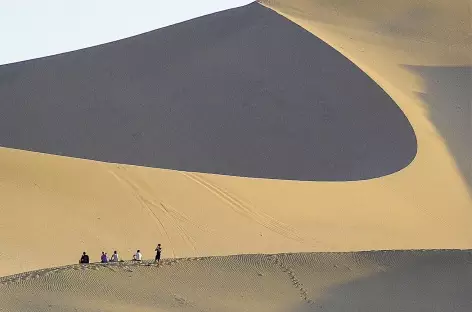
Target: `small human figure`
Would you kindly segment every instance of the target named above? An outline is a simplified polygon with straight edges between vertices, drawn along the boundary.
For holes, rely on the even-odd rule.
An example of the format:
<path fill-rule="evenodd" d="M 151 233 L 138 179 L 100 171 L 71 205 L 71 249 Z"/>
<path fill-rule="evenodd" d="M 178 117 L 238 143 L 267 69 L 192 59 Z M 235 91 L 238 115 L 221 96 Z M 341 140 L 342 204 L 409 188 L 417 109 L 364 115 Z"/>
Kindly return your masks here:
<path fill-rule="evenodd" d="M 115 252 L 114 250 L 114 252 L 111 257 L 109 261 L 112 262 L 117 262 L 119 261 L 119 257 L 116 250 Z"/>
<path fill-rule="evenodd" d="M 160 263 L 161 256 L 162 250 L 161 244 L 158 244 L 155 250 L 156 251 L 155 262 Z"/>
<path fill-rule="evenodd" d="M 108 263 L 108 258 L 106 253 L 104 252 L 102 252 L 101 259 L 101 263 Z"/>
<path fill-rule="evenodd" d="M 136 254 L 133 255 L 133 261 L 142 261 L 142 255 L 140 251 L 141 250 L 137 250 Z"/>
<path fill-rule="evenodd" d="M 79 263 L 82 264 L 88 264 L 89 262 L 89 256 L 85 253 L 87 252 L 83 252 L 83 253 L 80 259 Z"/>

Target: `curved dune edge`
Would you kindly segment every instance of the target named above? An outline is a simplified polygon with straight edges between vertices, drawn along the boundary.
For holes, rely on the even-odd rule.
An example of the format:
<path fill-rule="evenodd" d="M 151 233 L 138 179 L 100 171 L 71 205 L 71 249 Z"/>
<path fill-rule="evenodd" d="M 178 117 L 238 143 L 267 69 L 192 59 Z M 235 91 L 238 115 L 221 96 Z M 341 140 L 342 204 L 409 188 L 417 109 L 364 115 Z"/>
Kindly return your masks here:
<path fill-rule="evenodd" d="M 335 47 L 377 81 L 392 97 L 409 119 L 418 138 L 419 150 L 415 161 L 402 171 L 379 179 L 349 183 L 313 183 L 259 180 L 201 174 L 186 175 L 180 172 L 102 163 L 0 148 L 0 235 L 3 239 L 0 260 L 0 276 L 75 262 L 77 254 L 85 249 L 91 254 L 98 254 L 103 250 L 117 249 L 130 253 L 138 247 L 153 246 L 158 242 L 163 243 L 169 255 L 174 257 L 260 253 L 394 249 L 472 248 L 472 242 L 472 200 L 460 171 L 447 144 L 429 118 L 426 104 L 415 93 L 423 88 L 422 79 L 403 68 L 399 64 L 471 65 L 464 48 L 459 45 L 450 50 L 444 42 L 423 43 L 409 38 L 376 35 L 366 30 L 354 19 L 319 10 L 334 22 L 330 25 L 287 16 Z"/>
<path fill-rule="evenodd" d="M 302 181 L 359 181 L 385 176 L 401 170 L 410 164 L 417 152 L 417 141 L 411 125 L 396 104 L 377 84 L 345 57 L 312 34 L 271 10 L 255 3 L 247 6 L 210 15 L 97 47 L 11 65 L 0 66 L 0 97 L 4 98 L 0 123 L 6 131 L 0 131 L 0 144 L 5 147 L 106 162 L 175 170 L 255 178 Z"/>
<path fill-rule="evenodd" d="M 302 0 L 289 1 L 283 0 L 258 0 L 257 2 L 285 17 L 307 30 L 348 58 L 384 89 L 395 101 L 413 126 L 416 135 L 418 131 L 426 132 L 421 139 L 421 145 L 428 144 L 432 149 L 431 132 L 441 136 L 438 143 L 446 145 L 448 155 L 455 163 L 455 171 L 459 171 L 460 178 L 472 196 L 472 147 L 469 143 L 472 139 L 470 124 L 472 117 L 472 109 L 470 102 L 472 92 L 469 87 L 472 80 L 472 60 L 469 52 L 472 48 L 469 25 L 469 7 L 466 1 L 459 1 L 453 6 L 446 0 L 429 3 L 422 1 L 412 4 L 405 0 L 387 3 L 380 7 L 376 7 L 368 0 L 356 6 L 335 0 L 330 3 L 319 0 L 309 2 Z M 446 161 L 429 154 L 425 162 Z"/>
<path fill-rule="evenodd" d="M 407 310 L 450 311 L 463 312 L 472 310 L 472 277 L 469 273 L 472 268 L 472 251 L 449 250 L 411 251 L 382 251 L 334 253 L 307 253 L 264 255 L 237 255 L 233 256 L 177 259 L 165 259 L 159 268 L 149 262 L 138 264 L 134 263 L 75 265 L 42 270 L 0 278 L 0 306 L 5 310 L 38 311 L 72 311 L 76 309 L 90 311 L 114 310 L 155 311 L 269 311 L 354 311 Z"/>

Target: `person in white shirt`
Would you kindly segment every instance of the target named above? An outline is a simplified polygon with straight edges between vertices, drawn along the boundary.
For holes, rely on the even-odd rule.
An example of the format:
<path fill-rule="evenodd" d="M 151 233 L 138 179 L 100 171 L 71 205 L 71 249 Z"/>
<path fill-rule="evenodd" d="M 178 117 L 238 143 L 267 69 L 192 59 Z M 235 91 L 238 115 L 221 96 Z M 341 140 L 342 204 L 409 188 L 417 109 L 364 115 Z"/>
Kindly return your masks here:
<path fill-rule="evenodd" d="M 109 261 L 112 262 L 117 262 L 119 261 L 119 257 L 116 250 L 115 252 L 114 250 L 114 252 Z"/>
<path fill-rule="evenodd" d="M 133 255 L 133 261 L 142 261 L 142 255 L 140 251 L 141 250 L 137 250 L 136 254 Z"/>

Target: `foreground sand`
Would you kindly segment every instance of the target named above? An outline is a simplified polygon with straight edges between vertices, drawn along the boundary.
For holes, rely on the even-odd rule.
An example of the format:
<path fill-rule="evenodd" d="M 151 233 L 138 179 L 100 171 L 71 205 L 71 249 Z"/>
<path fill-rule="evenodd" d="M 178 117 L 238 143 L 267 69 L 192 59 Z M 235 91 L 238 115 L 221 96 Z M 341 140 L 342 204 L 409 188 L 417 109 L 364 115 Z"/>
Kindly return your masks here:
<path fill-rule="evenodd" d="M 127 257 L 139 247 L 149 257 L 158 241 L 164 245 L 166 257 L 173 257 L 313 251 L 350 251 L 386 249 L 472 248 L 472 201 L 469 193 L 470 165 L 470 108 L 461 100 L 471 98 L 464 75 L 456 75 L 457 69 L 467 77 L 471 65 L 467 35 L 454 20 L 466 18 L 467 3 L 442 1 L 442 13 L 434 13 L 424 24 L 437 23 L 445 27 L 430 27 L 422 32 L 415 32 L 414 19 L 404 19 L 406 12 L 428 10 L 426 1 L 418 1 L 413 6 L 404 1 L 389 6 L 389 32 L 381 31 L 376 25 L 378 1 L 364 1 L 371 10 L 350 8 L 342 1 L 300 1 L 271 1 L 271 7 L 320 37 L 352 60 L 380 84 L 399 105 L 413 126 L 418 142 L 418 154 L 410 166 L 394 174 L 376 179 L 354 182 L 306 182 L 254 179 L 155 169 L 97 162 L 3 148 L 0 151 L 0 276 L 42 268 L 75 263 L 84 249 L 96 259 L 102 251 L 117 249 Z M 441 99 L 439 106 L 429 106 L 436 99 Z"/>
<path fill-rule="evenodd" d="M 441 312 L 448 311 L 463 312 L 472 311 L 472 251 L 443 250 L 439 251 L 388 251 L 341 253 L 308 253 L 265 255 L 253 255 L 165 260 L 159 268 L 149 263 L 135 264 L 127 262 L 116 265 L 91 264 L 87 266 L 75 265 L 20 274 L 0 279 L 0 311 L 231 311 L 291 312 L 316 311 L 334 312 L 349 311 L 420 311 Z"/>
<path fill-rule="evenodd" d="M 470 90 L 455 68 L 471 68 L 466 26 L 455 21 L 466 20 L 467 2 L 437 1 L 440 11 L 431 11 L 426 1 L 417 1 L 414 6 L 405 2 L 388 2 L 388 31 L 378 25 L 382 6 L 372 5 L 378 1 L 364 1 L 364 6 L 353 8 L 339 1 L 270 1 L 270 6 L 323 39 L 352 60 L 378 82 L 398 104 L 411 122 L 418 140 L 418 154 L 410 166 L 396 174 L 372 180 L 343 183 L 319 183 L 264 180 L 188 173 L 102 163 L 0 148 L 0 275 L 76 262 L 81 251 L 86 250 L 95 257 L 103 250 L 117 249 L 129 254 L 139 247 L 149 255 L 158 241 L 164 244 L 166 255 L 171 257 L 283 252 L 421 248 L 470 248 L 472 244 L 472 203 L 466 180 L 470 178 L 470 126 L 467 122 L 470 109 L 461 99 L 469 99 Z M 424 24 L 416 25 L 418 19 L 408 19 L 408 12 L 420 12 L 431 12 L 429 19 L 419 19 Z M 443 106 L 429 107 L 429 100 L 440 99 Z"/>

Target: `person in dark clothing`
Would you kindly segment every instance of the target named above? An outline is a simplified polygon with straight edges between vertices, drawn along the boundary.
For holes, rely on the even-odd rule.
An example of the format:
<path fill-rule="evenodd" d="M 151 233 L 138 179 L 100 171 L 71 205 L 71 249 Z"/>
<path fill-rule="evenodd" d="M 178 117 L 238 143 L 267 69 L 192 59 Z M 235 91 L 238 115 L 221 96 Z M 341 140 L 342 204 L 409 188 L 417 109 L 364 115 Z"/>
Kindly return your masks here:
<path fill-rule="evenodd" d="M 159 264 L 160 260 L 162 251 L 161 244 L 158 244 L 155 250 L 156 251 L 155 262 L 158 262 Z"/>
<path fill-rule="evenodd" d="M 88 264 L 89 262 L 89 256 L 85 253 L 87 252 L 83 252 L 83 254 L 80 259 L 79 263 L 82 264 Z"/>

